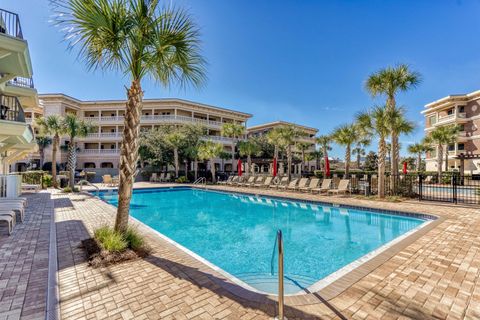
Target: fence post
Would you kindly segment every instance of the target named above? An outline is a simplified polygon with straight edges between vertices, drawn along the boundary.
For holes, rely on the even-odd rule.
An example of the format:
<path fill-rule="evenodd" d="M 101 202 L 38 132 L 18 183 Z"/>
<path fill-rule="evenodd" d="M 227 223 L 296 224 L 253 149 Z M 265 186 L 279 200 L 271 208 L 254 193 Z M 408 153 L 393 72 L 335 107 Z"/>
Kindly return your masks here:
<path fill-rule="evenodd" d="M 419 180 L 418 186 L 419 190 L 418 188 L 418 193 L 419 201 L 423 200 L 422 199 L 423 185 L 423 178 L 422 174 L 419 173 L 418 176 L 418 182 Z"/>
<path fill-rule="evenodd" d="M 452 185 L 452 195 L 453 199 L 452 199 L 454 204 L 457 204 L 457 181 L 455 172 L 452 172 L 452 177 L 451 181 Z"/>

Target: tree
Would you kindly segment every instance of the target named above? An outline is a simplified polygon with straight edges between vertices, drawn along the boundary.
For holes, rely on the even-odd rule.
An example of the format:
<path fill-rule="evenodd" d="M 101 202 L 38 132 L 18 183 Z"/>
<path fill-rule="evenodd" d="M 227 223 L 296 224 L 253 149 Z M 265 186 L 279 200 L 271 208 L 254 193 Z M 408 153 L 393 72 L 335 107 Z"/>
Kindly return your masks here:
<path fill-rule="evenodd" d="M 232 165 L 232 172 L 234 172 L 235 158 L 235 147 L 237 143 L 239 138 L 243 136 L 245 133 L 245 128 L 243 125 L 232 123 L 225 123 L 222 125 L 221 132 L 222 136 L 228 137 L 232 139 L 231 145 L 232 155 L 231 153 Z"/>
<path fill-rule="evenodd" d="M 296 148 L 301 154 L 301 172 L 303 173 L 305 161 L 306 161 L 306 156 L 305 158 L 306 153 L 312 146 L 312 144 L 311 143 L 303 142 L 299 142 L 296 144 Z"/>
<path fill-rule="evenodd" d="M 207 140 L 199 146 L 198 154 L 200 159 L 205 160 L 209 160 L 212 174 L 212 182 L 216 183 L 216 172 L 214 160 L 223 152 L 223 145 L 218 143 L 216 143 L 210 140 Z"/>
<path fill-rule="evenodd" d="M 374 97 L 381 95 L 386 96 L 386 107 L 390 113 L 397 108 L 396 103 L 396 95 L 400 92 L 405 92 L 418 86 L 421 81 L 421 75 L 417 72 L 410 70 L 409 65 L 401 64 L 394 67 L 386 67 L 370 75 L 367 80 L 365 86 L 367 91 Z M 391 165 L 391 173 L 398 173 L 399 155 L 399 149 L 398 142 L 399 132 L 392 130 L 390 134 L 392 146 L 390 159 Z"/>
<path fill-rule="evenodd" d="M 330 135 L 322 135 L 316 138 L 316 142 L 319 146 L 322 151 L 323 155 L 323 157 L 328 158 L 328 151 L 332 150 L 330 145 L 333 139 L 332 138 Z M 323 176 L 326 177 L 326 166 L 324 163 L 323 170 Z"/>
<path fill-rule="evenodd" d="M 258 156 L 261 154 L 262 150 L 261 150 L 259 145 L 255 139 L 253 138 L 247 139 L 249 140 L 239 142 L 239 152 L 241 156 L 246 156 L 247 158 L 247 165 L 248 169 L 246 171 L 248 176 L 251 171 L 252 161 L 252 156 Z"/>
<path fill-rule="evenodd" d="M 281 131 L 282 131 L 281 127 L 276 127 L 267 132 L 267 133 L 266 137 L 269 144 L 274 146 L 274 150 L 273 157 L 278 160 L 279 154 L 279 144 L 280 146 L 282 140 Z"/>
<path fill-rule="evenodd" d="M 186 157 L 194 161 L 194 180 L 197 180 L 198 176 L 198 148 L 202 142 L 202 138 L 207 134 L 207 129 L 203 125 L 197 124 L 192 125 L 188 125 L 184 127 L 186 137 L 187 145 L 186 149 L 184 150 Z"/>
<path fill-rule="evenodd" d="M 169 147 L 173 150 L 174 160 L 175 173 L 175 177 L 178 178 L 179 166 L 179 149 L 183 147 L 186 141 L 186 136 L 184 132 L 182 127 L 171 127 L 169 132 L 165 137 L 165 141 Z"/>
<path fill-rule="evenodd" d="M 52 184 L 55 189 L 58 185 L 57 180 L 57 164 L 56 157 L 58 150 L 60 141 L 60 137 L 64 132 L 64 128 L 62 124 L 62 118 L 57 115 L 51 115 L 47 117 L 37 118 L 36 123 L 39 127 L 42 134 L 49 135 L 53 137 L 52 153 Z"/>
<path fill-rule="evenodd" d="M 364 165 L 364 170 L 371 171 L 377 171 L 378 169 L 378 164 L 377 162 L 378 158 L 377 154 L 373 151 L 371 151 L 366 155 Z"/>
<path fill-rule="evenodd" d="M 455 138 L 459 128 L 455 125 L 448 125 L 446 126 L 440 126 L 435 128 L 430 134 L 427 138 L 427 142 L 436 144 L 437 148 L 437 172 L 440 177 L 442 172 L 443 152 L 444 146 L 448 146 L 449 143 Z M 446 160 L 448 163 L 448 149 L 447 152 Z"/>
<path fill-rule="evenodd" d="M 361 157 L 366 155 L 366 151 L 365 150 L 360 143 L 357 143 L 356 147 L 352 150 L 352 154 L 355 155 L 356 155 L 356 159 L 357 169 L 361 169 Z"/>
<path fill-rule="evenodd" d="M 390 133 L 390 122 L 395 118 L 391 111 L 385 107 L 379 107 L 377 106 L 368 112 L 357 115 L 357 124 L 363 128 L 367 132 L 369 132 L 372 137 L 377 136 L 379 140 L 378 145 L 378 156 L 377 160 L 378 168 L 378 195 L 381 199 L 385 197 L 385 173 L 387 148 L 386 147 L 386 139 Z"/>
<path fill-rule="evenodd" d="M 407 149 L 409 153 L 413 154 L 417 156 L 416 163 L 416 169 L 419 173 L 421 171 L 422 155 L 426 153 L 426 152 L 430 152 L 434 150 L 432 146 L 428 143 L 426 141 L 422 141 L 422 142 L 409 145 Z"/>
<path fill-rule="evenodd" d="M 287 171 L 289 180 L 291 179 L 292 157 L 293 157 L 292 148 L 297 143 L 297 139 L 305 135 L 295 127 L 291 125 L 287 125 L 289 126 L 284 126 L 278 127 L 279 135 L 280 136 L 279 141 L 279 147 L 286 151 L 287 159 Z"/>
<path fill-rule="evenodd" d="M 65 134 L 69 137 L 70 141 L 68 145 L 68 155 L 67 168 L 69 172 L 69 184 L 71 189 L 73 190 L 75 185 L 75 181 L 74 180 L 75 176 L 76 160 L 76 143 L 75 138 L 80 137 L 84 137 L 92 131 L 92 126 L 88 123 L 82 120 L 79 120 L 76 115 L 72 114 L 67 114 L 62 121 L 62 125 L 64 129 Z"/>
<path fill-rule="evenodd" d="M 52 0 L 55 5 L 57 23 L 65 32 L 65 37 L 71 47 L 76 46 L 80 47 L 79 56 L 83 57 L 89 69 L 98 69 L 120 71 L 130 77 L 131 83 L 126 93 L 127 97 L 120 161 L 120 182 L 117 214 L 115 224 L 115 230 L 123 232 L 127 229 L 131 196 L 139 155 L 140 118 L 142 113 L 143 99 L 142 81 L 146 75 L 156 80 L 166 87 L 177 81 L 183 87 L 188 84 L 198 86 L 203 83 L 205 76 L 204 68 L 205 62 L 200 53 L 199 44 L 199 30 L 191 18 L 185 11 L 169 7 L 160 8 L 159 0 Z"/>
<path fill-rule="evenodd" d="M 40 158 L 40 168 L 43 168 L 44 162 L 44 154 L 45 148 L 46 148 L 52 143 L 52 139 L 50 137 L 42 135 L 37 135 L 36 138 L 36 142 L 38 146 L 39 150 Z"/>
<path fill-rule="evenodd" d="M 358 138 L 358 134 L 356 125 L 351 124 L 347 124 L 341 126 L 336 129 L 332 135 L 333 139 L 336 143 L 340 145 L 345 146 L 346 151 L 345 152 L 345 177 L 349 176 L 350 163 L 351 159 L 351 148 L 352 144 L 356 143 Z"/>

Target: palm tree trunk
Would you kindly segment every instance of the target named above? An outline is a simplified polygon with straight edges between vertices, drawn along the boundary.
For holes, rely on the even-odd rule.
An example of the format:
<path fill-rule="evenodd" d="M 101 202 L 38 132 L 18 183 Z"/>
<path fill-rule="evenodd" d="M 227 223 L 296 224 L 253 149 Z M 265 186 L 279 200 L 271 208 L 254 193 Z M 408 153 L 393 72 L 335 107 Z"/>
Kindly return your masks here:
<path fill-rule="evenodd" d="M 40 160 L 40 170 L 43 170 L 44 158 L 44 148 L 42 147 L 43 148 L 39 148 Z"/>
<path fill-rule="evenodd" d="M 346 146 L 345 161 L 345 175 L 344 179 L 349 177 L 350 164 L 351 156 L 351 149 L 350 145 L 348 145 Z"/>
<path fill-rule="evenodd" d="M 325 161 L 324 159 L 323 172 L 323 177 L 326 178 L 327 170 L 326 163 L 326 159 L 328 159 L 328 151 L 326 147 L 324 147 L 324 157 Z"/>
<path fill-rule="evenodd" d="M 231 148 L 232 148 L 232 173 L 236 172 L 235 171 L 234 167 L 235 157 L 235 144 L 236 143 L 232 142 Z M 233 139 L 232 137 L 232 141 L 233 141 L 234 141 Z"/>
<path fill-rule="evenodd" d="M 68 151 L 68 160 L 69 180 L 69 185 L 72 191 L 74 191 L 75 182 L 75 178 L 76 158 L 76 151 L 74 137 L 71 137 L 69 146 Z"/>
<path fill-rule="evenodd" d="M 251 155 L 248 155 L 247 158 L 247 162 L 248 166 L 247 171 L 247 175 L 249 175 L 249 172 L 251 169 L 252 164 Z"/>
<path fill-rule="evenodd" d="M 385 163 L 386 145 L 385 141 L 382 137 L 379 142 L 378 153 L 378 176 L 377 183 L 378 195 L 381 199 L 385 197 Z"/>
<path fill-rule="evenodd" d="M 448 148 L 448 144 L 447 144 L 445 152 L 445 172 L 448 172 L 448 151 L 449 153 Z"/>
<path fill-rule="evenodd" d="M 194 170 L 195 182 L 198 178 L 198 160 L 199 159 L 195 158 L 194 163 Z"/>
<path fill-rule="evenodd" d="M 57 176 L 56 163 L 57 165 L 56 158 L 58 148 L 59 140 L 59 136 L 57 135 L 55 135 L 53 140 L 52 155 L 52 159 L 51 164 L 52 162 L 52 169 L 51 167 L 52 173 L 53 187 L 56 188 L 58 187 L 57 178 Z"/>
<path fill-rule="evenodd" d="M 287 163 L 288 169 L 287 167 L 288 173 L 288 179 L 291 180 L 291 173 L 292 159 L 292 155 L 291 146 L 290 144 L 287 148 Z"/>
<path fill-rule="evenodd" d="M 395 181 L 396 177 L 397 179 L 398 171 L 398 164 L 399 160 L 398 155 L 398 136 L 396 132 L 392 131 L 391 136 L 392 141 L 391 146 L 390 159 L 391 157 L 390 164 L 391 169 L 390 176 L 390 188 L 393 193 L 395 193 L 396 184 Z"/>
<path fill-rule="evenodd" d="M 357 154 L 357 169 L 360 169 L 361 156 L 359 151 Z"/>
<path fill-rule="evenodd" d="M 305 162 L 305 153 L 303 149 L 302 151 L 302 157 L 301 169 L 300 171 L 302 177 L 303 173 Z"/>
<path fill-rule="evenodd" d="M 421 166 L 421 158 L 422 154 L 420 151 L 417 156 L 417 172 L 420 172 Z"/>
<path fill-rule="evenodd" d="M 215 165 L 213 157 L 211 160 L 210 158 L 211 168 L 212 178 L 212 182 L 215 183 L 216 181 L 216 172 Z M 232 169 L 233 171 L 233 166 Z"/>
<path fill-rule="evenodd" d="M 174 148 L 174 155 L 175 171 L 175 177 L 178 178 L 179 166 L 178 152 L 178 148 Z"/>
<path fill-rule="evenodd" d="M 127 228 L 129 216 L 129 208 L 132 194 L 133 184 L 136 173 L 136 168 L 139 156 L 138 153 L 139 145 L 140 121 L 143 104 L 143 94 L 139 80 L 133 80 L 131 86 L 127 91 L 127 97 L 126 110 L 124 118 L 123 140 L 121 147 L 120 163 L 119 170 L 120 178 L 118 206 L 115 224 L 115 231 L 124 232 Z"/>
<path fill-rule="evenodd" d="M 437 157 L 437 168 L 438 178 L 440 181 L 440 177 L 442 173 L 442 169 L 443 155 L 443 146 L 440 144 L 438 144 Z"/>

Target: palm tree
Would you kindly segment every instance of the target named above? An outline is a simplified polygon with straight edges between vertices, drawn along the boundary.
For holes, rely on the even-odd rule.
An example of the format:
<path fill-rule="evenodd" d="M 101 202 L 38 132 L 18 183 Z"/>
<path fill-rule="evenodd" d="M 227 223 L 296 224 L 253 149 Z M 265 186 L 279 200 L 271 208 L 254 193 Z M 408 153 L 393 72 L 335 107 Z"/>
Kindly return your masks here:
<path fill-rule="evenodd" d="M 396 95 L 400 92 L 405 92 L 418 86 L 421 81 L 421 75 L 417 72 L 410 70 L 409 66 L 405 64 L 401 64 L 394 67 L 386 67 L 370 75 L 367 80 L 365 86 L 367 91 L 374 97 L 381 95 L 386 96 L 386 107 L 390 113 L 391 112 L 396 109 Z M 390 159 L 391 165 L 391 173 L 398 173 L 399 155 L 398 137 L 399 133 L 393 129 L 391 132 L 391 142 L 392 146 Z"/>
<path fill-rule="evenodd" d="M 241 156 L 246 156 L 247 158 L 247 165 L 248 169 L 246 171 L 248 176 L 251 170 L 252 160 L 252 156 L 258 156 L 260 155 L 262 150 L 261 150 L 260 146 L 254 138 L 251 138 L 245 141 L 241 141 L 238 146 L 239 148 L 239 152 Z"/>
<path fill-rule="evenodd" d="M 351 146 L 356 143 L 359 135 L 357 129 L 356 125 L 351 124 L 347 124 L 341 126 L 336 129 L 332 135 L 333 139 L 336 143 L 340 145 L 345 146 L 346 149 L 345 154 L 345 179 L 349 176 L 350 165 L 351 155 Z"/>
<path fill-rule="evenodd" d="M 202 141 L 202 137 L 207 133 L 207 129 L 202 125 L 197 124 L 193 125 L 188 125 L 184 127 L 186 136 L 187 146 L 185 150 L 186 155 L 190 158 L 194 160 L 194 180 L 197 180 L 198 176 L 198 149 Z"/>
<path fill-rule="evenodd" d="M 366 151 L 363 147 L 363 144 L 361 143 L 357 143 L 356 147 L 352 150 L 352 154 L 355 155 L 356 155 L 356 159 L 357 169 L 360 169 L 361 165 L 361 157 L 366 155 Z"/>
<path fill-rule="evenodd" d="M 323 155 L 327 160 L 328 156 L 328 151 L 332 150 L 330 145 L 333 139 L 332 139 L 331 135 L 322 135 L 316 138 L 316 142 L 320 147 L 323 153 Z M 324 164 L 323 169 L 323 176 L 326 177 L 326 164 Z"/>
<path fill-rule="evenodd" d="M 92 130 L 91 124 L 77 118 L 77 116 L 73 114 L 67 114 L 62 121 L 62 125 L 64 129 L 65 134 L 68 135 L 70 141 L 68 145 L 68 159 L 67 166 L 69 173 L 69 186 L 73 191 L 75 183 L 74 179 L 75 177 L 76 159 L 76 143 L 75 138 L 80 137 L 86 137 Z"/>
<path fill-rule="evenodd" d="M 58 150 L 60 141 L 60 137 L 64 132 L 64 128 L 62 124 L 62 118 L 57 115 L 51 115 L 47 117 L 37 118 L 36 123 L 40 128 L 40 131 L 44 134 L 49 135 L 53 137 L 52 154 L 52 183 L 54 188 L 57 188 L 58 185 L 57 180 L 57 172 L 56 165 L 57 167 L 56 157 Z"/>
<path fill-rule="evenodd" d="M 40 158 L 40 167 L 41 171 L 43 169 L 44 159 L 44 154 L 45 148 L 46 148 L 52 143 L 52 139 L 50 137 L 42 135 L 37 135 L 36 138 L 36 142 L 38 146 L 39 150 Z"/>
<path fill-rule="evenodd" d="M 65 35 L 71 46 L 80 47 L 79 55 L 83 57 L 89 69 L 115 70 L 130 76 L 131 83 L 126 93 L 127 99 L 120 159 L 120 178 L 118 206 L 115 227 L 117 231 L 125 232 L 128 224 L 129 209 L 134 179 L 137 171 L 140 125 L 143 102 L 142 80 L 147 76 L 156 80 L 166 87 L 178 81 L 182 87 L 188 84 L 197 86 L 203 83 L 205 78 L 204 66 L 205 62 L 200 53 L 199 42 L 199 30 L 189 15 L 183 10 L 167 7 L 160 9 L 159 0 L 138 0 L 134 1 L 112 0 L 52 0 L 56 6 L 56 21 L 65 31 Z"/>
<path fill-rule="evenodd" d="M 413 144 L 408 146 L 408 152 L 417 156 L 416 167 L 417 172 L 421 172 L 421 165 L 422 155 L 426 153 L 426 152 L 430 152 L 434 150 L 432 146 L 427 142 L 425 141 L 421 141 L 423 142 Z"/>
<path fill-rule="evenodd" d="M 183 128 L 177 127 L 172 127 L 165 137 L 165 141 L 170 148 L 172 148 L 174 156 L 175 177 L 178 178 L 179 166 L 179 149 L 184 145 L 186 140 L 186 136 L 183 130 Z"/>
<path fill-rule="evenodd" d="M 277 127 L 267 132 L 267 139 L 268 143 L 274 146 L 274 158 L 278 160 L 279 152 L 279 146 L 281 142 L 282 138 L 281 133 L 281 127 Z"/>
<path fill-rule="evenodd" d="M 301 167 L 301 171 L 303 174 L 303 169 L 305 164 L 306 158 L 305 156 L 307 151 L 311 148 L 312 144 L 311 143 L 303 142 L 299 142 L 296 144 L 296 148 L 301 154 L 301 162 L 302 160 Z"/>
<path fill-rule="evenodd" d="M 235 160 L 235 146 L 237 143 L 239 138 L 243 136 L 245 133 L 245 127 L 242 125 L 234 123 L 225 123 L 222 125 L 221 132 L 222 136 L 228 137 L 232 139 L 231 145 L 232 155 L 231 153 L 232 165 L 232 172 L 234 172 Z"/>
<path fill-rule="evenodd" d="M 388 111 L 386 107 L 379 107 L 377 106 L 368 112 L 362 113 L 356 116 L 357 124 L 360 126 L 372 137 L 377 136 L 379 140 L 378 145 L 378 156 L 377 160 L 378 166 L 378 178 L 377 183 L 378 195 L 381 199 L 385 197 L 385 172 L 386 162 L 387 146 L 386 139 L 390 133 L 390 122 L 393 115 Z"/>
<path fill-rule="evenodd" d="M 209 160 L 212 174 L 212 182 L 216 183 L 216 172 L 214 160 L 216 158 L 223 152 L 223 148 L 222 144 L 216 143 L 210 140 L 208 140 L 201 144 L 198 151 L 199 158 L 203 160 Z"/>
<path fill-rule="evenodd" d="M 440 177 L 442 172 L 443 152 L 444 146 L 448 146 L 455 138 L 459 128 L 455 125 L 449 125 L 447 126 L 440 126 L 434 129 L 427 138 L 427 141 L 431 143 L 435 143 L 437 147 L 437 172 Z M 447 149 L 445 159 L 448 164 L 448 151 Z M 448 166 L 445 167 L 448 168 Z"/>
<path fill-rule="evenodd" d="M 292 159 L 293 155 L 292 148 L 297 142 L 298 138 L 304 135 L 304 134 L 292 125 L 287 125 L 289 126 L 284 126 L 278 127 L 280 137 L 279 142 L 279 147 L 286 151 L 287 159 L 287 168 L 288 178 L 290 181 L 291 177 Z"/>

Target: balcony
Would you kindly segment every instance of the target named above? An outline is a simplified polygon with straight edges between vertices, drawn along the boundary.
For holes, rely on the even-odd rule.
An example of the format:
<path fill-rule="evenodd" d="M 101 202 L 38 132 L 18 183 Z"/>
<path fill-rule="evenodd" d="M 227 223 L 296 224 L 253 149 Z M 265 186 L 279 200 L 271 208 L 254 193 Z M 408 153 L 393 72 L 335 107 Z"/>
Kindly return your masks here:
<path fill-rule="evenodd" d="M 12 121 L 25 123 L 25 117 L 23 109 L 17 97 L 12 96 L 0 95 L 0 120 Z"/>
<path fill-rule="evenodd" d="M 21 27 L 20 20 L 17 14 L 0 8 L 0 33 L 16 38 L 23 39 L 23 35 Z"/>
<path fill-rule="evenodd" d="M 91 155 L 93 154 L 102 155 L 118 155 L 120 154 L 120 150 L 118 149 L 84 149 L 79 151 L 78 150 L 78 154 L 87 154 Z"/>
<path fill-rule="evenodd" d="M 210 140 L 216 142 L 228 144 L 233 144 L 231 143 L 235 140 L 234 139 L 228 137 L 218 136 L 205 136 L 201 138 L 203 139 L 202 140 L 206 141 Z M 242 141 L 245 139 L 240 139 L 242 138 L 236 140 L 237 141 Z"/>
<path fill-rule="evenodd" d="M 12 86 L 24 88 L 28 88 L 33 89 L 34 87 L 34 85 L 33 78 L 16 77 L 17 78 L 12 79 L 7 82 L 7 86 Z"/>

